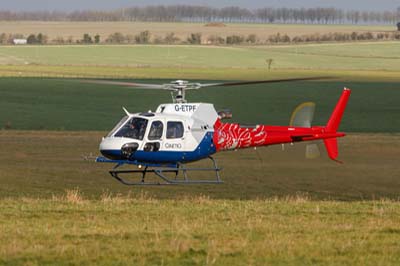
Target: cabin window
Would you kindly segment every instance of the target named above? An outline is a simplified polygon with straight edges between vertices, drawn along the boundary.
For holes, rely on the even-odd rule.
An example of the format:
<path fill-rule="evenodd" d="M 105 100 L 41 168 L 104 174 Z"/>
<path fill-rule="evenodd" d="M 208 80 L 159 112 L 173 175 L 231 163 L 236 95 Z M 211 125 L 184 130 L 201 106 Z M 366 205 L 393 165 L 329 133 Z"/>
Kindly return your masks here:
<path fill-rule="evenodd" d="M 148 139 L 151 140 L 157 140 L 161 139 L 163 132 L 163 123 L 160 121 L 156 121 L 152 122 L 148 136 Z"/>
<path fill-rule="evenodd" d="M 183 137 L 184 129 L 183 124 L 182 122 L 174 121 L 169 121 L 167 124 L 167 139 L 181 138 Z"/>
<path fill-rule="evenodd" d="M 143 140 L 144 135 L 147 127 L 148 120 L 142 118 L 134 117 L 127 122 L 115 135 L 115 137 L 122 137 L 135 139 L 139 140 Z"/>

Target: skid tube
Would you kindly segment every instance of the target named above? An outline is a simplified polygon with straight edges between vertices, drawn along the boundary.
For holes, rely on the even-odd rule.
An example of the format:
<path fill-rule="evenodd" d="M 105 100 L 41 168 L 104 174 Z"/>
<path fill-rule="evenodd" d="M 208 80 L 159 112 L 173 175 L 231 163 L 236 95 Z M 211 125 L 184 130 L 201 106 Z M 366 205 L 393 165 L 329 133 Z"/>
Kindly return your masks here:
<path fill-rule="evenodd" d="M 221 179 L 219 172 L 223 169 L 217 166 L 215 159 L 210 156 L 208 157 L 212 162 L 214 167 L 210 168 L 188 168 L 183 164 L 179 163 L 176 167 L 157 167 L 145 166 L 144 169 L 126 170 L 120 170 L 116 169 L 123 164 L 116 165 L 113 170 L 109 171 L 110 175 L 122 184 L 130 186 L 139 186 L 166 185 L 173 185 L 208 184 L 222 184 L 223 182 Z M 188 178 L 188 171 L 211 171 L 215 172 L 215 179 L 209 180 L 192 180 Z M 137 182 L 128 181 L 120 176 L 122 174 L 132 174 L 130 173 L 137 174 L 135 173 L 142 174 L 141 181 Z M 145 179 L 147 173 L 154 173 L 161 180 L 158 182 L 146 182 Z M 164 175 L 164 173 L 175 173 L 175 178 L 171 179 Z M 178 178 L 180 171 L 183 175 L 183 178 Z"/>

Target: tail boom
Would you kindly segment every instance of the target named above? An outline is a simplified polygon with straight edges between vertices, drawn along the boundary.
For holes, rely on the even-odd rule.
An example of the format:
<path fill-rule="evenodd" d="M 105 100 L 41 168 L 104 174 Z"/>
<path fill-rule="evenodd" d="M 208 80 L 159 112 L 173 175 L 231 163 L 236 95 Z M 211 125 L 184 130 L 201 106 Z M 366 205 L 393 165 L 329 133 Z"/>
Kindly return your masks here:
<path fill-rule="evenodd" d="M 333 139 L 345 136 L 345 134 L 340 132 L 326 132 L 325 127 L 317 126 L 309 128 L 299 127 L 274 126 L 264 125 L 258 125 L 250 128 L 240 126 L 239 124 L 221 123 L 219 127 L 215 129 L 213 138 L 217 151 L 264 146 L 287 143 L 328 139 Z"/>
<path fill-rule="evenodd" d="M 215 123 L 213 140 L 217 151 L 263 146 L 304 141 L 323 140 L 329 157 L 335 161 L 338 156 L 338 152 L 337 137 L 345 137 L 345 133 L 337 132 L 346 106 L 351 92 L 350 89 L 345 88 L 328 121 L 327 126 L 298 127 L 288 126 L 277 126 L 259 125 L 248 127 L 242 126 L 238 124 L 223 123 L 219 120 Z"/>

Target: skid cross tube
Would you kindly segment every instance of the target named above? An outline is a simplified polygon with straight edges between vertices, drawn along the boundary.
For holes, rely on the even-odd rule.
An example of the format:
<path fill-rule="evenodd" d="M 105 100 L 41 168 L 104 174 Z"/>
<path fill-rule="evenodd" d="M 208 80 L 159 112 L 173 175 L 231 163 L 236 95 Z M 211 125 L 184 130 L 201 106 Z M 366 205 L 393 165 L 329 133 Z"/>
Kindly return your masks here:
<path fill-rule="evenodd" d="M 209 158 L 213 164 L 213 168 L 188 168 L 182 163 L 177 164 L 177 167 L 153 167 L 147 166 L 143 169 L 127 170 L 118 170 L 117 168 L 123 164 L 118 164 L 109 172 L 111 176 L 121 183 L 125 185 L 133 186 L 152 185 L 178 185 L 201 184 L 219 184 L 223 183 L 219 173 L 222 169 L 217 166 L 215 159 L 210 156 Z M 191 171 L 210 171 L 215 172 L 215 179 L 209 180 L 190 180 L 187 173 Z M 141 181 L 137 182 L 127 180 L 121 177 L 122 174 L 137 174 L 141 174 Z M 147 182 L 145 179 L 147 173 L 154 173 L 161 180 L 158 182 Z M 166 176 L 165 173 L 175 173 L 175 177 L 176 178 L 172 179 Z M 183 178 L 178 178 L 180 172 L 182 172 Z"/>

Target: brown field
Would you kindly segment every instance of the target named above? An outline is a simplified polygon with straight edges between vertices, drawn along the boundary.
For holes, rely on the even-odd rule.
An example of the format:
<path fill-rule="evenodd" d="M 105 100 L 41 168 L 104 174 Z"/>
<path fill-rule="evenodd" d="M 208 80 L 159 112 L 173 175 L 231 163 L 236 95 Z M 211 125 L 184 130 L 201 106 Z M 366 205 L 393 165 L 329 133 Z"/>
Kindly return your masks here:
<path fill-rule="evenodd" d="M 146 193 L 157 198 L 175 199 L 183 197 L 204 195 L 211 198 L 232 199 L 262 199 L 274 197 L 289 197 L 300 194 L 315 199 L 363 200 L 384 198 L 399 199 L 400 178 L 400 169 L 398 165 L 398 157 L 400 146 L 400 134 L 351 134 L 339 141 L 340 158 L 345 164 L 338 164 L 328 159 L 321 145 L 321 158 L 310 160 L 304 158 L 304 144 L 286 145 L 283 152 L 280 145 L 255 150 L 251 149 L 220 153 L 215 156 L 223 170 L 222 177 L 225 183 L 221 185 L 131 188 L 122 185 L 110 177 L 107 171 L 114 165 L 87 162 L 82 159 L 83 154 L 98 154 L 98 143 L 105 132 L 79 132 L 19 131 L 1 130 L 0 136 L 0 197 L 31 197 L 50 198 L 54 195 L 62 195 L 66 189 L 78 189 L 88 198 L 98 198 L 106 192 L 124 195 Z M 202 178 L 208 174 L 194 173 Z M 206 162 L 201 162 L 200 165 L 207 166 Z"/>
<path fill-rule="evenodd" d="M 189 34 L 199 32 L 206 38 L 212 35 L 217 35 L 223 37 L 235 34 L 242 35 L 256 34 L 260 40 L 264 40 L 270 35 L 278 33 L 283 34 L 287 34 L 292 37 L 305 34 L 338 32 L 344 32 L 349 33 L 354 31 L 358 32 L 371 31 L 375 32 L 380 31 L 391 31 L 395 30 L 395 26 L 370 26 L 348 25 L 304 25 L 282 24 L 228 24 L 224 27 L 208 27 L 203 23 L 167 23 L 133 22 L 47 22 L 29 21 L 7 22 L 0 22 L 0 33 L 18 33 L 26 35 L 40 32 L 48 35 L 51 40 L 60 37 L 67 38 L 71 36 L 74 40 L 81 39 L 84 33 L 94 34 L 99 34 L 103 40 L 113 33 L 117 32 L 134 35 L 142 31 L 149 30 L 155 36 L 164 36 L 168 33 L 173 32 L 181 39 L 186 39 Z"/>

